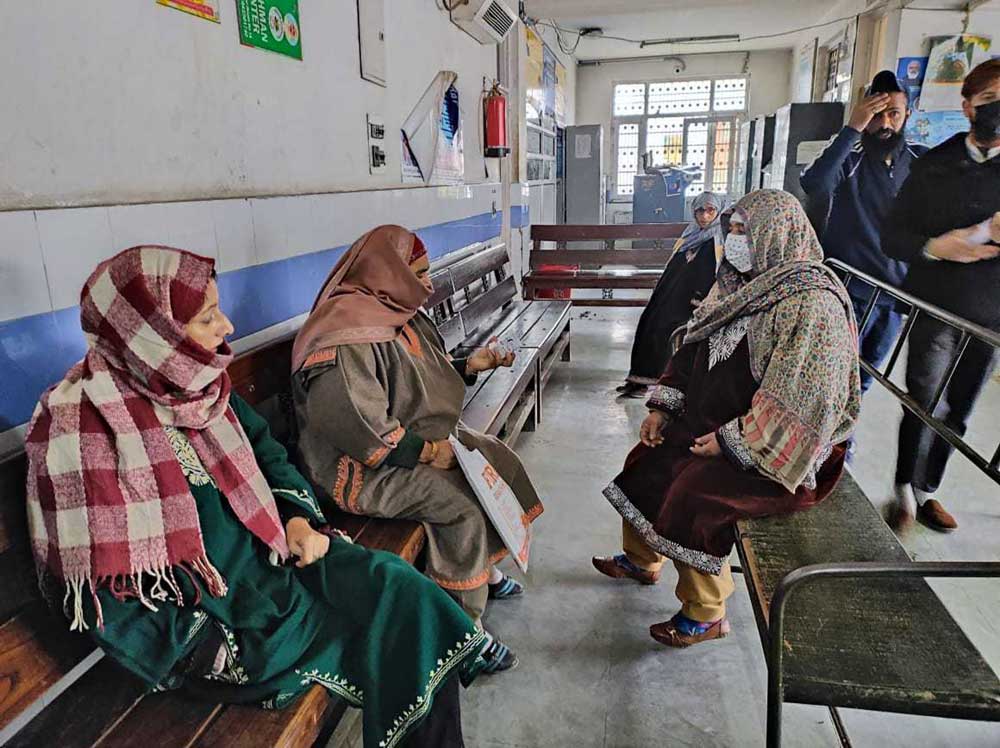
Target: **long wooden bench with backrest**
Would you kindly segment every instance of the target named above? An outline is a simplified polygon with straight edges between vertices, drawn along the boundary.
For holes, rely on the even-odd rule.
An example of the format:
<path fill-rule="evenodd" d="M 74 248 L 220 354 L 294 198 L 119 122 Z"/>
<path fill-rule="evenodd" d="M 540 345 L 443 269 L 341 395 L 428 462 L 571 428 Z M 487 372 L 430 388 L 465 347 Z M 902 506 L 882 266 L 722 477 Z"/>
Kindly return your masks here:
<path fill-rule="evenodd" d="M 653 289 L 672 254 L 673 247 L 687 225 L 682 223 L 657 224 L 573 225 L 532 225 L 531 230 L 532 249 L 529 260 L 530 271 L 523 278 L 525 299 L 536 299 L 539 289 L 599 289 L 606 292 L 603 299 L 573 299 L 573 305 L 598 306 L 644 306 L 647 299 L 613 299 L 613 289 Z M 603 243 L 603 249 L 569 249 L 568 244 Z M 620 242 L 640 243 L 643 247 L 617 248 Z M 551 266 L 573 267 L 575 270 L 552 270 Z M 543 245 L 553 243 L 556 248 L 547 248 Z"/>
<path fill-rule="evenodd" d="M 818 506 L 789 516 L 739 521 L 736 528 L 738 551 L 769 667 L 767 745 L 777 748 L 781 739 L 781 708 L 783 701 L 828 706 L 844 745 L 850 745 L 836 707 L 1000 722 L 1000 680 L 927 582 L 924 577 L 1000 577 L 1000 562 L 982 563 L 953 562 L 915 563 L 849 472 L 844 474 L 833 493 Z M 912 400 L 889 378 L 917 315 L 928 315 L 999 348 L 1000 336 L 966 322 L 835 261 L 830 261 L 837 269 L 910 306 L 909 320 L 883 373 L 864 361 L 861 365 L 909 409 L 1000 484 L 1000 447 L 991 460 L 982 456 L 928 410 Z M 878 299 L 873 294 L 868 314 Z"/>
<path fill-rule="evenodd" d="M 280 711 L 196 701 L 179 692 L 147 694 L 144 684 L 105 656 L 85 635 L 70 633 L 64 616 L 49 610 L 39 594 L 27 536 L 25 512 L 25 458 L 23 452 L 0 462 L 0 746 L 116 746 L 181 745 L 201 748 L 227 746 L 306 746 L 327 744 L 358 745 L 361 715 L 317 685 L 288 707 Z M 461 353 L 462 344 L 477 345 L 497 330 L 520 334 L 525 346 L 519 358 L 529 366 L 484 374 L 465 400 L 470 426 L 513 440 L 522 412 L 516 408 L 528 390 L 533 393 L 539 377 L 568 347 L 568 305 L 562 303 L 531 305 L 518 300 L 505 271 L 506 254 L 493 247 L 434 272 L 439 287 L 428 308 L 446 323 L 440 328 L 450 347 Z M 293 337 L 288 336 L 238 356 L 230 368 L 234 389 L 266 418 L 275 436 L 294 452 L 295 432 L 289 376 Z M 425 540 L 423 528 L 413 521 L 376 519 L 334 512 L 327 519 L 367 547 L 395 552 L 412 563 L 417 562 Z M 525 369 L 530 374 L 525 389 L 519 388 Z"/>
<path fill-rule="evenodd" d="M 533 430 L 541 418 L 543 388 L 559 360 L 568 360 L 570 349 L 570 304 L 563 301 L 528 301 L 518 298 L 516 283 L 509 271 L 509 256 L 502 245 L 478 253 L 431 273 L 435 291 L 426 306 L 435 321 L 449 351 L 457 357 L 464 356 L 487 344 L 492 337 L 518 339 L 520 352 L 513 366 L 481 374 L 476 384 L 466 391 L 463 420 L 472 428 L 512 442 L 522 430 Z"/>

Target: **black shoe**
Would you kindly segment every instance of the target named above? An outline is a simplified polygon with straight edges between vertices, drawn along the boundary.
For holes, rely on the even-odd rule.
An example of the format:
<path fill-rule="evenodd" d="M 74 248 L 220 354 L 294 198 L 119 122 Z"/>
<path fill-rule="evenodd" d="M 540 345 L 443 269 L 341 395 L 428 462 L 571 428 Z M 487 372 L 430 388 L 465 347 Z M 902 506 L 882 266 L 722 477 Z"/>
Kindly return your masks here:
<path fill-rule="evenodd" d="M 622 398 L 638 399 L 645 396 L 647 392 L 647 385 L 637 384 L 630 382 L 617 390 Z"/>

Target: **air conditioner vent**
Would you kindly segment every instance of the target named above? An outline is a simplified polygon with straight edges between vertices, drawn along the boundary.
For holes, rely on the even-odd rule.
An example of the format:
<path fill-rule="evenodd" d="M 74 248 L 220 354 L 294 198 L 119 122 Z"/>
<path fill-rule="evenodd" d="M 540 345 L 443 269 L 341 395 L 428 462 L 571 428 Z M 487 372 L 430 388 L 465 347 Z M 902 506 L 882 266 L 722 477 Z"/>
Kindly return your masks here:
<path fill-rule="evenodd" d="M 511 17 L 510 13 L 501 3 L 491 0 L 484 8 L 482 15 L 482 19 L 484 23 L 495 31 L 498 37 L 502 40 L 514 25 L 515 19 Z"/>
<path fill-rule="evenodd" d="M 462 28 L 482 44 L 494 44 L 502 42 L 517 23 L 518 17 L 516 13 L 501 0 L 470 0 L 451 11 L 451 18 L 454 23 Z"/>

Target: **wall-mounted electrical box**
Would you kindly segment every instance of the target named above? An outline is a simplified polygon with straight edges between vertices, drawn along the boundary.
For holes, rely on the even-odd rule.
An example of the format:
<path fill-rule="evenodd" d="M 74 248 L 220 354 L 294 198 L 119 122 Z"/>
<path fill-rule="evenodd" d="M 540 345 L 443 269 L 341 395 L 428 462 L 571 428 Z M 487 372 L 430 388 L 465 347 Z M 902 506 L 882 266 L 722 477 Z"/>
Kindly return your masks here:
<path fill-rule="evenodd" d="M 371 175 L 380 174 L 386 171 L 386 134 L 384 122 L 381 117 L 368 114 L 367 119 L 367 131 L 368 153 Z"/>
<path fill-rule="evenodd" d="M 384 0 L 357 0 L 360 61 L 361 78 L 381 86 L 386 86 L 386 55 L 384 9 Z"/>

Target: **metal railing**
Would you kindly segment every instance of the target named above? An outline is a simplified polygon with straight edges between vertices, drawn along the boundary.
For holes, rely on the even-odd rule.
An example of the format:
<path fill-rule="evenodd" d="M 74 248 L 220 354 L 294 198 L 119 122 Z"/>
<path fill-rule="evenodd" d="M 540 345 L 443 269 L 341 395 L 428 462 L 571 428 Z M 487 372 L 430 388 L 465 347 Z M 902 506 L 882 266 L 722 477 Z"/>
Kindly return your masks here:
<path fill-rule="evenodd" d="M 799 568 L 789 573 L 778 583 L 772 596 L 769 619 L 769 634 L 767 658 L 768 674 L 767 715 L 767 748 L 778 748 L 781 744 L 782 710 L 784 697 L 783 659 L 785 654 L 784 635 L 784 616 L 786 604 L 793 591 L 820 580 L 840 578 L 930 577 L 951 578 L 1000 578 L 1000 562 L 844 562 L 812 565 Z M 850 743 L 836 707 L 829 707 L 842 744 L 847 747 Z M 977 711 L 956 709 L 948 717 L 964 719 L 983 719 Z"/>
<path fill-rule="evenodd" d="M 849 289 L 853 280 L 861 281 L 874 290 L 862 316 L 858 323 L 859 333 L 864 330 L 880 298 L 887 296 L 910 307 L 908 318 L 887 362 L 884 373 L 862 358 L 861 367 L 900 401 L 903 406 L 1000 485 L 1000 442 L 989 459 L 969 445 L 964 439 L 934 414 L 970 342 L 974 339 L 1000 350 L 1000 335 L 909 294 L 835 259 L 828 259 L 827 264 L 841 272 L 845 286 Z M 917 320 L 921 316 L 930 317 L 962 333 L 955 354 L 943 378 L 939 383 L 930 402 L 926 405 L 917 401 L 890 379 L 906 341 Z"/>
<path fill-rule="evenodd" d="M 827 263 L 841 273 L 845 286 L 849 288 L 853 280 L 863 282 L 873 290 L 862 317 L 858 322 L 859 333 L 865 329 L 880 298 L 887 296 L 909 307 L 908 317 L 883 371 L 862 358 L 860 366 L 900 401 L 903 406 L 996 482 L 1000 484 L 1000 443 L 989 460 L 973 448 L 958 434 L 934 414 L 970 342 L 974 339 L 1000 350 L 1000 335 L 928 303 L 837 260 L 828 259 Z M 794 570 L 781 579 L 774 590 L 769 610 L 767 649 L 768 681 L 767 708 L 767 748 L 778 748 L 781 742 L 784 683 L 783 671 L 785 610 L 789 598 L 802 587 L 820 580 L 838 578 L 931 577 L 966 578 L 1000 578 L 1000 561 L 994 562 L 848 562 L 811 565 Z M 955 355 L 929 403 L 919 403 L 890 379 L 910 332 L 919 316 L 928 316 L 959 331 L 961 335 Z M 831 705 L 830 711 L 842 745 L 851 745 L 836 707 Z M 955 718 L 982 719 L 980 714 L 955 710 Z"/>

